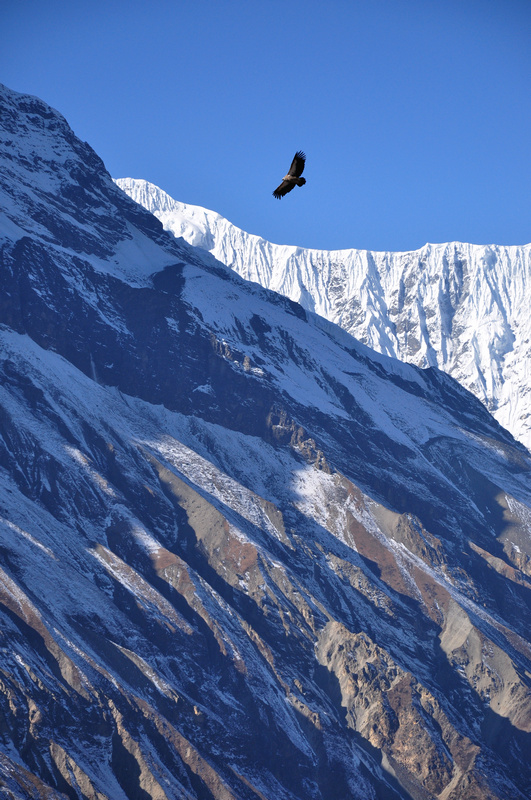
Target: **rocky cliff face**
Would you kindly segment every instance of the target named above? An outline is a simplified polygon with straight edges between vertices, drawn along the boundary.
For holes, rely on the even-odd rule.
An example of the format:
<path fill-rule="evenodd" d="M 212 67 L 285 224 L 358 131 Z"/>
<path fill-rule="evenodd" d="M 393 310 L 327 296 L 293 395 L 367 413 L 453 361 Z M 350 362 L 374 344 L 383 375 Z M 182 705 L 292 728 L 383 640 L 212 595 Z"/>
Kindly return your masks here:
<path fill-rule="evenodd" d="M 422 367 L 435 366 L 447 372 L 481 400 L 501 424 L 531 449 L 531 326 L 529 310 L 531 303 L 531 245 L 520 247 L 483 246 L 460 243 L 428 245 L 415 252 L 391 253 L 354 250 L 320 251 L 276 245 L 242 231 L 214 212 L 175 201 L 159 188 L 143 180 L 121 179 L 116 182 L 134 199 L 156 215 L 173 234 L 208 251 L 239 274 L 283 294 L 336 323 L 375 350 Z"/>
<path fill-rule="evenodd" d="M 526 798 L 531 782 L 528 756 L 531 730 L 529 614 L 531 502 L 529 455 L 489 414 L 483 405 L 442 372 L 420 369 L 374 353 L 337 327 L 290 300 L 244 280 L 209 256 L 165 233 L 160 224 L 116 187 L 90 147 L 77 141 L 63 118 L 39 100 L 2 90 L 0 362 L 0 778 L 5 797 L 23 798 L 280 800 Z"/>

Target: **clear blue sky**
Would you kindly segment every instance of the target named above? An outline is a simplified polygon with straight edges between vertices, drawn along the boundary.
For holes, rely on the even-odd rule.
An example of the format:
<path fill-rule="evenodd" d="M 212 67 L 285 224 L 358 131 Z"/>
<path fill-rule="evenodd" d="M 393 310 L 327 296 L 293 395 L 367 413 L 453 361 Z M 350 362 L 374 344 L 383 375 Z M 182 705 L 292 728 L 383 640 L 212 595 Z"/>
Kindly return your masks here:
<path fill-rule="evenodd" d="M 523 244 L 531 242 L 531 0 L 262 0 L 105 0 L 4 0 L 0 9 L 0 81 L 15 90 L 37 95 L 65 115 L 77 135 L 94 147 L 114 177 L 146 178 L 179 200 L 215 210 L 240 227 L 274 242 L 329 249 L 353 247 L 381 250 L 414 250 L 425 243 L 458 240 L 476 243 Z M 299 148 L 307 152 L 306 185 L 277 202 L 271 195 Z"/>

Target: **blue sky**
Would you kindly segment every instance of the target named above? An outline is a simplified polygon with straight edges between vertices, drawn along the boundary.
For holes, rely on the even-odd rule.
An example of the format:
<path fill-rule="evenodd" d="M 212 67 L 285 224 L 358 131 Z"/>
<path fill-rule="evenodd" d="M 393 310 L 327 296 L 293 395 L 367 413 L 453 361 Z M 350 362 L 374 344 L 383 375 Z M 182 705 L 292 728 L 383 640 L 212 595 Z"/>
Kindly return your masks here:
<path fill-rule="evenodd" d="M 329 249 L 354 247 L 378 250 L 411 250 L 430 242 L 461 240 L 476 243 L 523 244 L 531 242 L 531 0 L 289 0 L 265 2 L 221 0 L 67 0 L 6 0 L 0 8 L 0 81 L 15 90 L 37 95 L 65 115 L 77 135 L 94 147 L 113 176 L 150 179 L 178 200 L 216 210 L 236 225 L 274 242 Z M 299 148 L 307 152 L 306 185 L 277 202 L 271 195 Z"/>

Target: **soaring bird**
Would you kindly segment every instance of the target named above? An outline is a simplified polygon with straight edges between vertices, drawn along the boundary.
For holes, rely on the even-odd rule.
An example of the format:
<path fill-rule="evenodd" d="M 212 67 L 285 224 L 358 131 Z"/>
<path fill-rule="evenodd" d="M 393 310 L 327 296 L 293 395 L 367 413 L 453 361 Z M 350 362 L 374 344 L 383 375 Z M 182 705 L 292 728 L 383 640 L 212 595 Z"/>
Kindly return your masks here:
<path fill-rule="evenodd" d="M 275 198 L 280 199 L 293 189 L 295 185 L 299 186 L 303 186 L 306 182 L 305 178 L 300 177 L 304 169 L 306 157 L 305 153 L 301 151 L 297 151 L 294 157 L 288 173 L 284 177 L 281 184 L 274 190 L 273 195 Z"/>

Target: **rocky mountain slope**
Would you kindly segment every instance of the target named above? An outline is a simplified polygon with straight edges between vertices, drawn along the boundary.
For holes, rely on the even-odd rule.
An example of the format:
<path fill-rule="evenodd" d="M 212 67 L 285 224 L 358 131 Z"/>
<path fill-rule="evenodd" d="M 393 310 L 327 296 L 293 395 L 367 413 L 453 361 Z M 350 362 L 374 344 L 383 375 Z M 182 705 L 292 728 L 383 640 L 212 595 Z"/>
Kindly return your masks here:
<path fill-rule="evenodd" d="M 275 245 L 241 230 L 214 212 L 175 201 L 159 188 L 143 180 L 121 179 L 116 183 L 163 222 L 165 228 L 194 245 L 203 248 L 244 277 L 283 294 L 336 323 L 377 351 L 423 367 L 435 366 L 450 374 L 483 402 L 500 423 L 531 449 L 531 245 L 520 247 L 483 246 L 459 243 L 427 245 L 415 252 L 393 253 L 354 250 L 322 251 Z"/>
<path fill-rule="evenodd" d="M 373 352 L 336 326 L 283 297 L 243 279 L 208 255 L 163 231 L 161 224 L 115 186 L 95 152 L 76 138 L 63 118 L 41 101 L 0 88 L 0 341 L 0 789 L 7 798 L 114 800 L 395 800 L 527 798 L 531 786 L 530 609 L 531 462 L 528 452 L 497 424 L 481 403 L 441 371 L 417 368 Z"/>

